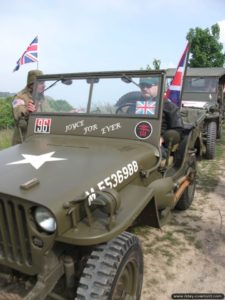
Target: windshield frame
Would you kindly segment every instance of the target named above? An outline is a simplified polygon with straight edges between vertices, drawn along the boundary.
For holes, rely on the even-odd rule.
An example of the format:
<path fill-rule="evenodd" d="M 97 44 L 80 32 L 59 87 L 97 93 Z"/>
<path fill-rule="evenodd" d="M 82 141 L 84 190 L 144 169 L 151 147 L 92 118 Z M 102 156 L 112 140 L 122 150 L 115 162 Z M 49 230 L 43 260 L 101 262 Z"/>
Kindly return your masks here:
<path fill-rule="evenodd" d="M 219 77 L 211 76 L 186 76 L 184 83 L 183 92 L 186 93 L 194 93 L 198 94 L 204 93 L 209 94 L 215 94 L 219 91 L 218 90 Z M 209 85 L 210 79 L 211 81 L 210 85 L 211 89 L 210 91 L 209 87 L 208 85 L 208 89 L 205 88 L 207 88 L 206 84 L 203 86 L 204 85 L 196 86 L 193 85 L 193 81 L 197 81 L 198 80 L 207 80 Z M 190 86 L 190 82 L 191 84 L 191 88 L 189 85 L 189 87 L 187 86 L 188 82 Z M 212 82 L 215 85 L 213 86 L 212 87 Z"/>
<path fill-rule="evenodd" d="M 91 108 L 93 88 L 96 82 L 102 79 L 108 79 L 106 78 L 112 79 L 117 78 L 128 83 L 130 79 L 130 84 L 137 88 L 138 84 L 132 80 L 133 77 L 153 77 L 158 76 L 160 81 L 158 89 L 159 89 L 157 99 L 158 103 L 157 114 L 150 117 L 157 119 L 160 117 L 161 104 L 162 100 L 163 91 L 165 76 L 165 70 L 156 70 L 152 71 L 146 70 L 142 70 L 134 71 L 127 70 L 123 71 L 119 71 L 97 72 L 89 72 L 75 73 L 53 74 L 49 74 L 38 76 L 34 86 L 34 92 L 36 88 L 39 81 L 52 81 L 52 84 L 51 84 L 45 88 L 45 91 L 51 88 L 51 86 L 57 85 L 59 81 L 64 82 L 72 80 L 86 80 L 90 84 L 89 89 L 88 96 L 88 100 L 86 112 L 82 115 L 89 115 L 91 114 L 90 110 Z M 146 118 L 146 115 L 135 115 L 129 116 L 125 114 L 120 114 L 119 117 L 124 118 L 128 117 L 137 118 Z M 95 113 L 96 117 L 99 116 L 106 116 L 108 117 L 116 115 L 114 114 Z M 52 114 L 57 114 L 66 115 L 66 112 L 52 112 Z M 35 91 L 33 96 L 35 100 Z M 44 113 L 45 112 L 40 112 L 37 114 Z M 76 112 L 73 113 L 76 114 Z"/>

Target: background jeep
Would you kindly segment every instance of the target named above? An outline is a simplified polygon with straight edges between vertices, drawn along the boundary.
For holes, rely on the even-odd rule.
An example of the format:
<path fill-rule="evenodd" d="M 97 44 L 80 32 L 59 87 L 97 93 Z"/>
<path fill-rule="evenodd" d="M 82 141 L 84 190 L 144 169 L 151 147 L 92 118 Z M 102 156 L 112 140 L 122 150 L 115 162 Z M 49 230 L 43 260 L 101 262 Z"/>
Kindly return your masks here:
<path fill-rule="evenodd" d="M 216 138 L 220 138 L 221 134 L 222 124 L 224 119 L 225 109 L 224 89 L 225 85 L 225 68 L 188 68 L 184 82 L 182 97 L 182 110 L 185 114 L 187 110 L 196 109 L 205 111 L 205 120 L 203 130 L 203 135 L 204 143 L 206 147 L 205 156 L 208 159 L 213 159 L 215 155 Z M 176 69 L 167 69 L 167 77 L 172 77 L 175 73 Z"/>
<path fill-rule="evenodd" d="M 168 152 L 166 159 L 162 159 L 161 150 L 159 146 L 163 103 L 163 89 L 165 82 L 165 71 L 129 71 L 39 75 L 36 81 L 45 81 L 45 95 L 38 95 L 35 89 L 33 97 L 38 111 L 30 115 L 27 136 L 23 143 L 0 151 L 0 299 L 61 299 L 140 299 L 143 276 L 143 257 L 140 243 L 137 237 L 129 232 L 129 228 L 136 222 L 159 228 L 167 221 L 173 209 L 187 209 L 191 204 L 194 196 L 196 177 L 196 160 L 201 154 L 201 127 L 204 121 L 201 114 L 196 115 L 190 123 L 187 119 L 181 140 L 175 130 L 169 130 L 165 136 Z M 139 79 L 150 76 L 158 78 L 160 83 L 154 109 L 150 111 L 143 108 L 149 103 L 128 102 L 118 106 L 118 99 L 125 94 L 139 91 Z M 132 105 L 134 109 L 132 114 L 123 109 Z M 48 105 L 42 105 L 47 101 Z"/>

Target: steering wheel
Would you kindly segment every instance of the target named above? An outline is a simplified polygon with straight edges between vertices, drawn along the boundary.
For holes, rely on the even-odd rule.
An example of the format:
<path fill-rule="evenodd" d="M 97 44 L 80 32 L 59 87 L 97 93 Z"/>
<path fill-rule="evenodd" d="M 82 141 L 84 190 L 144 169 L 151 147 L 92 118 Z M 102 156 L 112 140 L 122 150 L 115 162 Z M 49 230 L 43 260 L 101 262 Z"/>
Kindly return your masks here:
<path fill-rule="evenodd" d="M 135 108 L 135 103 L 124 103 L 126 104 L 122 104 L 117 108 L 115 113 L 118 114 L 134 114 Z M 123 111 L 124 106 L 125 107 L 127 107 L 126 111 Z"/>
<path fill-rule="evenodd" d="M 140 98 L 141 100 L 141 92 L 139 91 L 132 91 L 134 92 L 129 92 L 124 95 L 121 97 L 119 99 L 116 104 L 116 105 L 118 108 L 116 110 L 116 114 L 120 113 L 127 114 L 135 114 L 135 109 L 136 103 Z M 125 107 L 127 107 L 127 109 L 123 111 L 124 106 Z"/>

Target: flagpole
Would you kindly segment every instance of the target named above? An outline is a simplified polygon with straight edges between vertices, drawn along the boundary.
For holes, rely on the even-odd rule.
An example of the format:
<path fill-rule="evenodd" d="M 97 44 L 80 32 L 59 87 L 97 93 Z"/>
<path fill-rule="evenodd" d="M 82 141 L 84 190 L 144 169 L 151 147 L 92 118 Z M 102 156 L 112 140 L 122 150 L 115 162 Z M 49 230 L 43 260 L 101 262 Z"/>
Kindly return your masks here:
<path fill-rule="evenodd" d="M 37 58 L 37 69 L 39 69 L 39 64 L 38 55 Z M 39 42 L 39 39 L 38 34 L 37 36 L 38 42 Z M 38 49 L 37 49 L 39 52 L 39 43 L 38 44 Z"/>

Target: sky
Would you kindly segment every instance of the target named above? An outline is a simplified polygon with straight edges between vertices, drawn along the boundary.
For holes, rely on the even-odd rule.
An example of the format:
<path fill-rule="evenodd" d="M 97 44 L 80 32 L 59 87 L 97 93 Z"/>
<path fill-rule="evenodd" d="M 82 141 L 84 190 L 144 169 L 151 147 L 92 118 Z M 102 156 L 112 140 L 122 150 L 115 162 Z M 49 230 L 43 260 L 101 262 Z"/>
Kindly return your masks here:
<path fill-rule="evenodd" d="M 18 71 L 13 72 L 17 61 L 34 38 L 38 36 L 39 40 L 38 57 L 39 61 L 38 68 L 46 74 L 55 73 L 66 73 L 96 71 L 138 70 L 152 64 L 154 59 L 160 59 L 162 68 L 176 67 L 187 42 L 185 37 L 190 29 L 199 27 L 203 29 L 208 28 L 217 23 L 220 25 L 221 32 L 220 37 L 225 49 L 225 0 L 219 0 L 92 0 L 41 0 L 37 1 L 31 0 L 10 0 L 6 1 L 0 0 L 1 5 L 0 16 L 0 33 L 2 60 L 0 66 L 0 92 L 17 92 L 26 86 L 27 71 L 37 68 L 37 63 L 23 64 Z"/>

